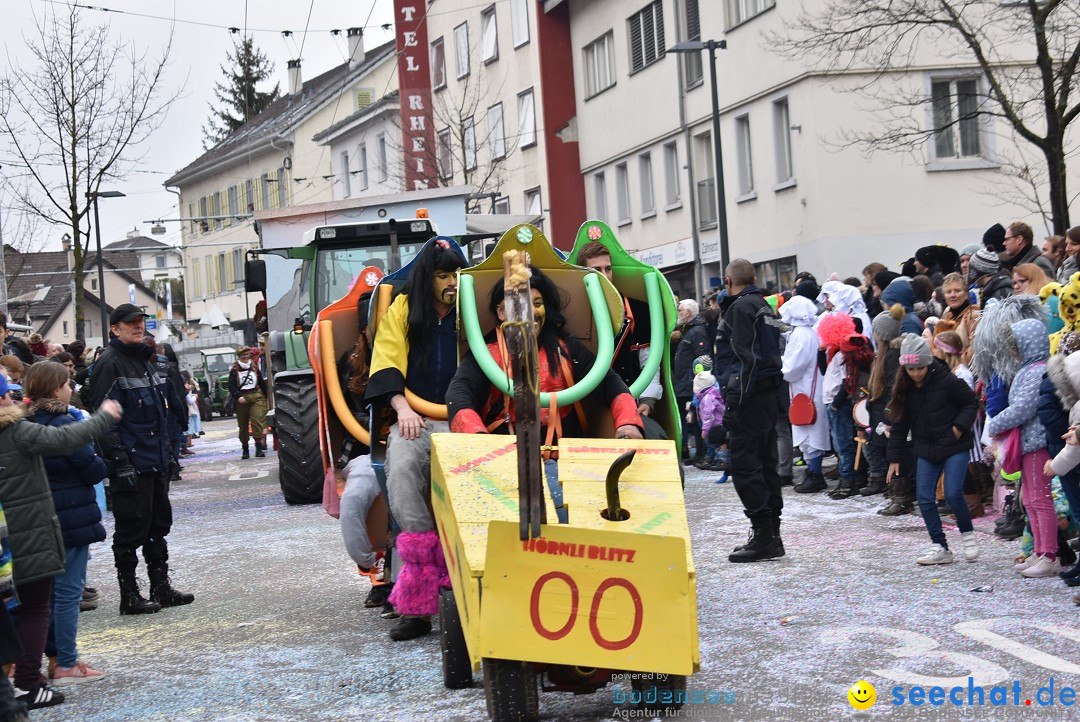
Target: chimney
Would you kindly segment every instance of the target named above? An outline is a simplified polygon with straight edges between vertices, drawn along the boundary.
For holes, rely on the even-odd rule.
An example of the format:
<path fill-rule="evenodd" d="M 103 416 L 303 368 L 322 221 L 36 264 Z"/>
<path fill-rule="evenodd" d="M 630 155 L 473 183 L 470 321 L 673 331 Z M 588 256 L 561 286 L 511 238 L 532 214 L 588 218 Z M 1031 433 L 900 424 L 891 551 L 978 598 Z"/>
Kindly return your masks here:
<path fill-rule="evenodd" d="M 299 59 L 287 60 L 287 66 L 290 95 L 298 95 L 302 92 L 301 60 Z"/>
<path fill-rule="evenodd" d="M 363 28 L 348 28 L 347 34 L 350 62 L 350 69 L 353 69 L 360 65 L 365 60 L 365 52 L 363 40 Z"/>
<path fill-rule="evenodd" d="M 127 232 L 126 237 L 128 239 L 133 239 L 141 236 L 138 227 L 134 227 L 131 231 Z"/>

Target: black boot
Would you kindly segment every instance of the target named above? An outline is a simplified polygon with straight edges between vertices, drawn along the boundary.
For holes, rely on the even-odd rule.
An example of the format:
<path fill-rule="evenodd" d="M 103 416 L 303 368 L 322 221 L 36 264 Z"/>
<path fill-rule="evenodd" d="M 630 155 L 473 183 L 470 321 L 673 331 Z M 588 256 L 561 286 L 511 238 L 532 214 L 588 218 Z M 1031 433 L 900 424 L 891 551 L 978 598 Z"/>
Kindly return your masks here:
<path fill-rule="evenodd" d="M 903 477 L 897 477 L 892 480 L 889 488 L 890 502 L 886 507 L 878 511 L 878 515 L 889 516 L 898 516 L 911 513 L 914 507 L 911 481 Z"/>
<path fill-rule="evenodd" d="M 828 494 L 829 498 L 836 500 L 845 499 L 856 494 L 855 481 L 851 479 L 841 479 L 836 489 Z"/>
<path fill-rule="evenodd" d="M 243 449 L 241 459 L 245 460 L 250 458 L 249 447 L 248 443 L 244 441 L 243 445 Z"/>
<path fill-rule="evenodd" d="M 793 488 L 798 493 L 813 493 L 826 490 L 828 486 L 822 473 L 817 473 L 807 470 L 802 481 Z"/>
<path fill-rule="evenodd" d="M 189 604 L 194 601 L 194 595 L 190 593 L 184 593 L 172 588 L 168 573 L 168 567 L 166 563 L 156 563 L 148 567 L 148 572 L 150 579 L 150 597 L 152 601 L 157 603 L 162 607 L 180 606 Z"/>
<path fill-rule="evenodd" d="M 402 616 L 399 622 L 390 630 L 390 638 L 394 641 L 406 641 L 423 636 L 431 632 L 432 628 L 430 617 L 418 616 Z"/>
<path fill-rule="evenodd" d="M 868 480 L 867 485 L 860 490 L 859 494 L 863 496 L 870 496 L 882 493 L 886 491 L 886 486 L 884 477 L 880 476 L 871 476 Z"/>
<path fill-rule="evenodd" d="M 141 596 L 137 579 L 134 571 L 127 572 L 118 570 L 118 579 L 121 597 L 120 610 L 120 615 L 135 614 L 145 614 L 158 612 L 161 608 L 159 604 L 147 600 Z"/>
<path fill-rule="evenodd" d="M 255 445 L 255 457 L 259 458 L 267 456 L 265 453 L 266 447 L 261 439 L 255 439 L 254 443 Z"/>
<path fill-rule="evenodd" d="M 751 535 L 747 545 L 729 555 L 729 561 L 735 563 L 754 562 L 779 558 L 785 554 L 783 548 L 773 530 L 773 520 L 769 518 L 752 519 Z"/>

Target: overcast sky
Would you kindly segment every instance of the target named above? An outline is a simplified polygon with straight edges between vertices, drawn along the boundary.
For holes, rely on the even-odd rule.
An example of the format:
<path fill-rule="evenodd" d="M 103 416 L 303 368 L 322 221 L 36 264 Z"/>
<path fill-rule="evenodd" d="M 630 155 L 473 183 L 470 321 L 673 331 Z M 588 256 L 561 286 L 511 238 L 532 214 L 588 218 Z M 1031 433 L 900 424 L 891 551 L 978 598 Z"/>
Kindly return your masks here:
<path fill-rule="evenodd" d="M 313 77 L 347 60 L 346 27 L 365 26 L 365 45 L 370 48 L 392 38 L 392 31 L 378 27 L 392 22 L 393 0 L 181 0 L 87 0 L 78 4 L 117 12 L 82 9 L 83 22 L 90 26 L 108 25 L 108 36 L 159 57 L 172 32 L 172 49 L 164 83 L 166 94 L 183 87 L 184 92 L 150 142 L 146 158 L 135 174 L 102 190 L 119 190 L 129 197 L 99 201 L 103 244 L 122 239 L 134 226 L 149 237 L 151 218 L 179 218 L 175 195 L 162 189 L 161 182 L 202 154 L 202 130 L 213 102 L 213 84 L 222 78 L 220 68 L 234 43 L 228 27 L 247 27 L 258 48 L 266 53 L 276 70 L 275 80 L 287 91 L 286 62 L 302 53 L 304 78 Z M 11 64 L 33 64 L 24 40 L 34 36 L 34 16 L 66 9 L 64 0 L 6 0 L 0 37 L 6 57 L 4 72 L 10 72 Z M 0 175 L 9 176 L 20 171 L 11 164 L 14 156 L 0 141 Z M 17 228 L 9 195 L 0 195 L 6 234 Z M 50 249 L 58 249 L 64 229 L 39 225 Z M 180 223 L 166 223 L 168 233 L 154 238 L 176 245 L 180 243 Z M 331 29 L 341 29 L 340 36 L 332 36 Z M 282 37 L 285 30 L 293 31 L 291 37 Z M 5 235 L 6 244 L 15 240 Z"/>

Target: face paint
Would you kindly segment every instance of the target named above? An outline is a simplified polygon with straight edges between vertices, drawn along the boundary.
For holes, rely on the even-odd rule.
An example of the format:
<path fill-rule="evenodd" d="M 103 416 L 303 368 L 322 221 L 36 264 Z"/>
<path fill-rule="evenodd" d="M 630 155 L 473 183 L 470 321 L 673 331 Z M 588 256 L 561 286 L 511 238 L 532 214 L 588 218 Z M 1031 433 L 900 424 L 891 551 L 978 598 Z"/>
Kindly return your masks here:
<path fill-rule="evenodd" d="M 432 285 L 432 289 L 436 302 L 449 306 L 453 306 L 456 301 L 457 291 L 457 273 L 450 271 L 436 271 L 433 276 Z"/>

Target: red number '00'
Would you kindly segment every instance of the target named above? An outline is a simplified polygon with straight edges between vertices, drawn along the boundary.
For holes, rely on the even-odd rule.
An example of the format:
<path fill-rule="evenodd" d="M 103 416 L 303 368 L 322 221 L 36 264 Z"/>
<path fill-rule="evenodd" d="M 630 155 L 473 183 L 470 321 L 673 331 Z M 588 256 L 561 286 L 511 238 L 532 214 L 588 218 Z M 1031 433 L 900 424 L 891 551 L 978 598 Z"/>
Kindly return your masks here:
<path fill-rule="evenodd" d="M 640 634 L 643 621 L 643 607 L 641 597 L 635 586 L 626 578 L 608 578 L 599 585 L 593 596 L 589 617 L 589 628 L 595 642 L 602 648 L 614 651 L 624 649 L 633 644 Z M 549 640 L 558 640 L 570 633 L 576 621 L 580 599 L 578 586 L 568 574 L 558 571 L 551 571 L 539 577 L 533 587 L 530 600 L 530 615 L 533 626 L 537 633 Z M 622 587 L 629 593 L 634 606 L 634 623 L 628 636 L 621 640 L 608 640 L 602 637 L 596 621 L 600 604 L 607 590 L 613 587 Z M 571 607 L 569 617 L 563 626 L 554 630 L 547 629 L 541 622 L 539 610 L 540 595 L 546 583 L 556 579 L 560 580 L 568 586 L 571 596 Z"/>

